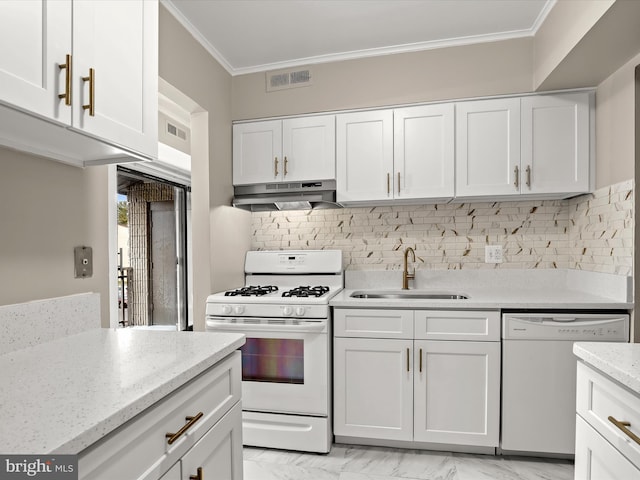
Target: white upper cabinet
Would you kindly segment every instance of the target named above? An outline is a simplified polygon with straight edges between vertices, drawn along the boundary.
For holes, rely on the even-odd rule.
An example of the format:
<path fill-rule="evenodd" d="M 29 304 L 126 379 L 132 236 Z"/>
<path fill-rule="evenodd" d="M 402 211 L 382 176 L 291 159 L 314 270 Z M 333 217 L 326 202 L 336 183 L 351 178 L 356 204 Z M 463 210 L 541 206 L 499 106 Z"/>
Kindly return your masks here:
<path fill-rule="evenodd" d="M 389 200 L 393 198 L 393 110 L 348 113 L 337 115 L 336 120 L 336 161 L 337 167 L 336 178 L 337 190 L 336 194 L 338 203 L 346 202 Z"/>
<path fill-rule="evenodd" d="M 39 115 L 71 124 L 71 111 L 57 95 L 65 93 L 65 81 L 67 70 L 60 69 L 57 65 L 66 65 L 66 55 L 71 54 L 72 31 L 72 0 L 49 2 L 42 0 L 25 1 L 21 0 L 6 0 L 0 2 L 0 45 L 4 45 L 0 52 L 0 101 Z"/>
<path fill-rule="evenodd" d="M 282 168 L 280 164 L 282 160 L 282 120 L 277 120 L 238 124 L 233 125 L 233 185 L 241 185 L 280 181 L 282 177 Z"/>
<path fill-rule="evenodd" d="M 154 1 L 139 0 L 120 2 L 89 0 L 73 0 L 73 78 L 72 87 L 76 97 L 73 103 L 73 127 L 137 152 L 157 157 L 158 128 L 157 123 L 158 81 L 158 4 Z"/>
<path fill-rule="evenodd" d="M 0 54 L 0 103 L 3 107 L 0 123 L 0 144 L 74 164 L 84 165 L 157 158 L 158 26 L 158 2 L 139 0 L 116 2 L 94 0 L 0 1 L 0 39 L 5 47 Z"/>
<path fill-rule="evenodd" d="M 396 200 L 427 198 L 453 198 L 454 192 L 454 104 L 438 104 L 425 106 L 404 108 L 394 110 L 394 191 L 393 196 Z"/>
<path fill-rule="evenodd" d="M 456 197 L 466 198 L 475 197 L 531 196 L 549 198 L 562 198 L 591 191 L 591 114 L 592 94 L 585 91 L 561 94 L 555 94 L 463 102 L 456 104 Z"/>
<path fill-rule="evenodd" d="M 454 193 L 454 104 L 439 104 L 391 110 L 352 113 L 337 115 L 337 200 L 344 203 L 359 202 L 414 203 L 418 200 L 428 200 L 451 199 Z"/>
<path fill-rule="evenodd" d="M 329 180 L 335 179 L 335 116 L 329 115 L 234 124 L 233 129 L 233 185 L 245 185 L 274 182 Z"/>
<path fill-rule="evenodd" d="M 462 102 L 456 104 L 456 196 L 461 197 L 519 195 L 520 159 L 520 98 L 507 98 Z"/>
<path fill-rule="evenodd" d="M 522 97 L 522 153 L 521 164 L 524 169 L 524 176 L 521 185 L 521 192 L 538 194 L 555 193 L 584 193 L 590 191 L 590 133 L 590 97 L 588 93 L 568 93 L 548 95 Z"/>

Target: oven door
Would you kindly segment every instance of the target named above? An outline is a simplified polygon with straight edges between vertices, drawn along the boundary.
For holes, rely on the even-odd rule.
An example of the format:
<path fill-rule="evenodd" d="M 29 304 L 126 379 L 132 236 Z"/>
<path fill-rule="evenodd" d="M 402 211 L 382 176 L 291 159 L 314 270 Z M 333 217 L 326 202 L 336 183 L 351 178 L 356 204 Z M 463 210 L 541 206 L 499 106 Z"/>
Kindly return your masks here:
<path fill-rule="evenodd" d="M 329 394 L 329 346 L 328 323 L 327 319 L 280 319 L 207 317 L 207 331 L 233 332 L 244 333 L 246 337 L 246 343 L 241 347 L 242 357 L 242 405 L 244 411 L 271 412 L 324 416 L 328 416 Z"/>

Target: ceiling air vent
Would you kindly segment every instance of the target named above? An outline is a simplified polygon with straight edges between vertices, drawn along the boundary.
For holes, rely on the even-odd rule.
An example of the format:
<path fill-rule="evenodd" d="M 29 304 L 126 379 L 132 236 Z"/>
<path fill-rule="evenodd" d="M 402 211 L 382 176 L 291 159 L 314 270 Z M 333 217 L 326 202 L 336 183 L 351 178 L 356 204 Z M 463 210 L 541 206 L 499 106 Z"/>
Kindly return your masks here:
<path fill-rule="evenodd" d="M 266 91 L 269 92 L 292 88 L 307 86 L 311 85 L 311 73 L 310 69 L 291 69 L 287 70 L 273 71 L 266 73 Z"/>

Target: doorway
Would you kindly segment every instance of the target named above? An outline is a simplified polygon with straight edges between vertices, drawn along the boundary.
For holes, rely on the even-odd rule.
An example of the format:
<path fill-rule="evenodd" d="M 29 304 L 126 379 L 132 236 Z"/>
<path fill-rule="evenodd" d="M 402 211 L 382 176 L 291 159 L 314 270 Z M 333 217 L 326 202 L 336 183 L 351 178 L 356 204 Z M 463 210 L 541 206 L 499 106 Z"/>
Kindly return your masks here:
<path fill-rule="evenodd" d="M 119 225 L 118 229 L 119 261 L 118 265 L 119 325 L 123 327 L 147 327 L 186 330 L 192 329 L 192 323 L 186 307 L 188 295 L 187 286 L 188 230 L 187 225 L 190 187 L 118 165 L 117 172 L 117 189 L 119 201 Z"/>

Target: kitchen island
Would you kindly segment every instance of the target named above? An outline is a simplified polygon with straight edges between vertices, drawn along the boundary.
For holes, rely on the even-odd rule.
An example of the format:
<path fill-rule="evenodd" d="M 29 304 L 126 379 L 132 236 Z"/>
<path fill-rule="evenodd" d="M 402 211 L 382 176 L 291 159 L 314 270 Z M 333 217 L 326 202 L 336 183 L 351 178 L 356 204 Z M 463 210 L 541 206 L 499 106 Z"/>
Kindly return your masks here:
<path fill-rule="evenodd" d="M 239 334 L 151 331 L 127 329 L 92 329 L 85 332 L 19 350 L 0 356 L 0 418 L 4 433 L 0 439 L 0 451 L 4 454 L 79 454 L 81 479 L 84 453 L 97 451 L 104 457 L 105 452 L 97 450 L 96 446 L 108 445 L 110 436 L 126 430 L 126 426 L 144 418 L 149 410 L 178 398 L 179 402 L 167 409 L 167 417 L 185 404 L 198 403 L 187 395 L 183 400 L 179 392 L 192 390 L 200 396 L 205 392 L 219 392 L 220 412 L 205 412 L 198 428 L 209 427 L 238 402 L 240 395 L 239 354 L 235 351 L 244 344 L 244 336 Z M 163 459 L 154 463 L 154 474 L 139 478 L 159 478 L 196 440 L 195 428 L 173 444 L 181 453 L 176 457 L 166 445 L 165 432 L 175 432 L 184 425 L 184 414 L 179 412 L 178 424 L 161 425 L 160 443 Z M 211 388 L 194 390 L 205 378 Z M 153 421 L 157 422 L 165 418 L 158 413 Z M 135 428 L 147 428 L 141 424 Z"/>
<path fill-rule="evenodd" d="M 640 478 L 640 344 L 630 344 L 579 342 L 574 344 L 574 353 L 578 358 L 577 371 L 575 479 L 628 478 Z"/>

